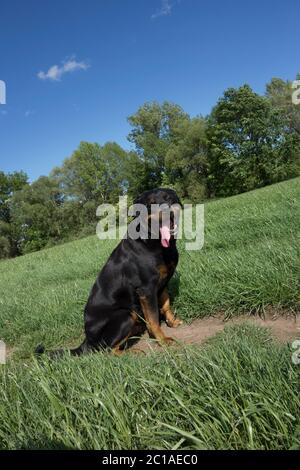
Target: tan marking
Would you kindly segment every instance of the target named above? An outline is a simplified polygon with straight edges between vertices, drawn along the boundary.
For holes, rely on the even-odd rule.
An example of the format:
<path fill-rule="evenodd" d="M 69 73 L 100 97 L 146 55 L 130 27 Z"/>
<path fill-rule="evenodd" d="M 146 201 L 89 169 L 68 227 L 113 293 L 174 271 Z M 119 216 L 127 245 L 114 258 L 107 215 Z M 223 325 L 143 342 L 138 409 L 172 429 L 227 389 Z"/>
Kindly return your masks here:
<path fill-rule="evenodd" d="M 159 273 L 159 277 L 161 281 L 162 280 L 165 279 L 168 275 L 168 269 L 166 265 L 164 264 L 160 265 L 159 265 L 158 269 Z"/>
<path fill-rule="evenodd" d="M 139 319 L 140 318 L 138 314 L 134 310 L 130 312 L 130 314 L 132 318 L 134 321 L 135 322 L 137 322 Z"/>
<path fill-rule="evenodd" d="M 125 351 L 120 347 L 124 345 L 131 335 L 131 332 L 130 334 L 126 336 L 126 337 L 122 339 L 118 342 L 112 347 L 112 352 L 117 355 L 120 355 Z"/>
<path fill-rule="evenodd" d="M 172 341 L 172 338 L 170 338 L 166 337 L 161 328 L 159 324 L 159 321 L 157 317 L 156 319 L 156 314 L 153 310 L 151 306 L 149 304 L 148 299 L 144 296 L 139 296 L 142 309 L 145 319 L 147 327 L 148 330 L 150 335 L 151 335 L 156 339 L 161 342 L 168 342 Z"/>
<path fill-rule="evenodd" d="M 121 350 L 120 347 L 115 347 L 113 348 L 112 349 L 112 354 L 117 356 L 121 356 L 124 352 L 124 350 Z"/>
<path fill-rule="evenodd" d="M 161 308 L 161 312 L 164 317 L 165 317 L 167 325 L 170 327 L 176 327 L 183 323 L 180 319 L 175 319 L 175 317 L 170 304 L 170 300 L 169 295 L 167 289 L 164 289 L 161 295 L 160 296 L 159 301 Z"/>

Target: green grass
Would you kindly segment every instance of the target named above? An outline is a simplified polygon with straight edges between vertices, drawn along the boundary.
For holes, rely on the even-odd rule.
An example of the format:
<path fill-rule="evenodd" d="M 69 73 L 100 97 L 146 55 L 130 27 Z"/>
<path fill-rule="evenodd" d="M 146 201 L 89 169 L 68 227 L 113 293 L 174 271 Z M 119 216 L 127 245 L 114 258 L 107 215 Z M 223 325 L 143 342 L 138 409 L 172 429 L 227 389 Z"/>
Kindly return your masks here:
<path fill-rule="evenodd" d="M 300 368 L 292 364 L 290 350 L 272 342 L 265 330 L 246 325 L 229 328 L 202 348 L 171 349 L 147 356 L 125 355 L 120 358 L 101 353 L 76 359 L 68 357 L 61 361 L 36 363 L 29 366 L 16 364 L 0 370 L 2 385 L 0 392 L 0 448 L 115 449 L 279 449 L 300 448 Z"/>
<path fill-rule="evenodd" d="M 0 263 L 0 336 L 12 350 L 11 358 L 7 366 L 0 366 L 0 447 L 5 448 L 199 448 L 220 449 L 300 447 L 299 367 L 292 365 L 291 354 L 287 347 L 274 344 L 263 330 L 248 326 L 228 329 L 206 347 L 173 349 L 146 357 L 126 354 L 121 359 L 102 354 L 73 359 L 68 357 L 53 363 L 36 363 L 32 356 L 33 347 L 42 342 L 48 349 L 79 344 L 83 329 L 83 308 L 95 276 L 105 262 L 116 242 L 99 240 L 94 236 Z M 296 311 L 300 308 L 300 207 L 300 178 L 241 195 L 209 203 L 205 207 L 205 247 L 199 252 L 186 252 L 184 240 L 179 242 L 180 263 L 171 287 L 174 309 L 186 321 L 218 312 L 230 315 L 262 311 L 268 306 Z"/>
<path fill-rule="evenodd" d="M 186 252 L 184 240 L 179 242 L 180 258 L 178 273 L 171 285 L 175 310 L 185 321 L 221 311 L 230 314 L 259 311 L 270 305 L 279 308 L 299 309 L 300 305 L 300 178 L 249 193 L 207 204 L 205 208 L 205 246 L 200 252 Z M 49 348 L 77 342 L 80 338 L 83 324 L 83 309 L 91 286 L 99 270 L 104 264 L 116 241 L 101 241 L 94 236 L 0 263 L 0 336 L 21 355 L 29 354 L 38 343 L 43 342 Z"/>

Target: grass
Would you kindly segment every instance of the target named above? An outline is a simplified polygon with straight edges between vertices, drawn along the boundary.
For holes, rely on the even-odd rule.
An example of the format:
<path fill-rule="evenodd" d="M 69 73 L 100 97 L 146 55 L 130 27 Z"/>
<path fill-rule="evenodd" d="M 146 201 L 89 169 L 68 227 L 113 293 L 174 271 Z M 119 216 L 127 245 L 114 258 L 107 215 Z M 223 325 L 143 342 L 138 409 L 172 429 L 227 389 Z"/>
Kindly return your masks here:
<path fill-rule="evenodd" d="M 234 197 L 209 203 L 205 208 L 205 246 L 200 252 L 186 252 L 184 240 L 179 242 L 180 258 L 178 273 L 171 285 L 175 309 L 185 321 L 222 311 L 228 314 L 261 311 L 268 305 L 280 308 L 300 309 L 300 269 L 300 178 Z M 83 310 L 91 285 L 117 241 L 101 241 L 93 236 L 87 238 L 0 263 L 0 325 L 1 337 L 21 355 L 28 355 L 38 343 L 43 342 L 49 348 L 79 342 L 82 330 Z"/>
<path fill-rule="evenodd" d="M 35 363 L 30 365 L 13 364 L 0 370 L 2 385 L 0 392 L 0 447 L 14 449 L 20 448 L 95 449 L 281 449 L 300 448 L 300 368 L 292 364 L 290 350 L 272 342 L 265 330 L 246 325 L 229 328 L 215 338 L 204 348 L 183 348 L 175 351 L 171 349 L 147 356 L 125 355 L 119 358 L 102 353 L 89 357 L 74 359 L 67 357 L 63 361 Z"/>
<path fill-rule="evenodd" d="M 157 448 L 260 449 L 300 447 L 299 367 L 292 365 L 289 348 L 274 344 L 262 329 L 242 326 L 227 330 L 204 348 L 185 348 L 139 357 L 128 354 L 121 358 L 100 354 L 76 359 L 67 357 L 55 363 L 36 363 L 32 357 L 33 348 L 42 341 L 48 349 L 79 344 L 82 334 L 83 308 L 92 283 L 116 242 L 99 240 L 94 236 L 0 263 L 0 336 L 10 347 L 11 359 L 7 366 L 0 366 L 0 448 Z M 200 252 L 186 252 L 184 240 L 179 242 L 180 262 L 177 274 L 170 288 L 175 309 L 185 321 L 222 311 L 228 315 L 263 311 L 268 306 L 299 311 L 300 263 L 300 178 L 238 196 L 208 203 L 205 208 L 205 246 Z"/>

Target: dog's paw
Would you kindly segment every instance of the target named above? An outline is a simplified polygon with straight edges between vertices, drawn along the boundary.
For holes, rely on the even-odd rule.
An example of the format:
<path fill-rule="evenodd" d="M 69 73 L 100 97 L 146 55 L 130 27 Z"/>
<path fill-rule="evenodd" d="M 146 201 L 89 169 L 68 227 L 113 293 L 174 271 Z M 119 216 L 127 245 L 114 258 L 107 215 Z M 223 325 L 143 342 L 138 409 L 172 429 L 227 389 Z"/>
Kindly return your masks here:
<path fill-rule="evenodd" d="M 171 328 L 176 328 L 183 324 L 183 321 L 178 318 L 177 319 L 173 319 L 175 320 L 171 322 L 169 321 L 168 320 L 167 325 Z"/>
<path fill-rule="evenodd" d="M 170 337 L 164 337 L 161 342 L 161 344 L 167 346 L 175 343 L 177 341 L 174 338 Z"/>

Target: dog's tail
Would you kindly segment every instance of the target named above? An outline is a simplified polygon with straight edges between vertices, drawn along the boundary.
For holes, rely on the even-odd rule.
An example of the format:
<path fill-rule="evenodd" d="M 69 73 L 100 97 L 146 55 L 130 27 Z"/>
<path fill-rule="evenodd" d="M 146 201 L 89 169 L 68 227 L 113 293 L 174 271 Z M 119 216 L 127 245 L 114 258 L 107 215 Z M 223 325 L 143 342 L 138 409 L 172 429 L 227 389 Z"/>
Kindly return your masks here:
<path fill-rule="evenodd" d="M 45 353 L 49 358 L 54 359 L 58 359 L 67 353 L 71 354 L 71 356 L 79 356 L 87 353 L 92 350 L 85 339 L 82 344 L 78 347 L 74 349 L 68 350 L 61 349 L 50 351 L 46 351 L 44 346 L 42 345 L 38 345 L 35 350 L 35 355 L 39 356 Z"/>

